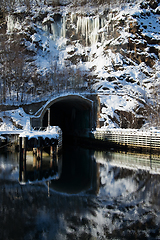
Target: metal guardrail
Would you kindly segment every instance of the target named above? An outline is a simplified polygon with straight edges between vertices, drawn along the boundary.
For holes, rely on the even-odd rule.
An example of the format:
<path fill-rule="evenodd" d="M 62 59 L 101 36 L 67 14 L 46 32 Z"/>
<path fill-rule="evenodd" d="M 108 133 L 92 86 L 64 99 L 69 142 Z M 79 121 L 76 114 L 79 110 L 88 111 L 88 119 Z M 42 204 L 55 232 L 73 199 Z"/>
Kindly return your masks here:
<path fill-rule="evenodd" d="M 36 131 L 46 131 L 47 129 L 47 127 L 33 127 L 33 130 Z"/>
<path fill-rule="evenodd" d="M 102 140 L 104 141 L 108 141 L 122 145 L 125 145 L 134 147 L 138 147 L 153 148 L 160 149 L 160 132 L 150 131 L 142 131 L 134 129 L 129 129 L 131 130 L 125 129 L 120 129 L 122 130 L 116 129 L 112 129 L 108 130 L 102 129 L 95 129 L 97 130 L 93 132 L 95 140 L 96 139 Z"/>

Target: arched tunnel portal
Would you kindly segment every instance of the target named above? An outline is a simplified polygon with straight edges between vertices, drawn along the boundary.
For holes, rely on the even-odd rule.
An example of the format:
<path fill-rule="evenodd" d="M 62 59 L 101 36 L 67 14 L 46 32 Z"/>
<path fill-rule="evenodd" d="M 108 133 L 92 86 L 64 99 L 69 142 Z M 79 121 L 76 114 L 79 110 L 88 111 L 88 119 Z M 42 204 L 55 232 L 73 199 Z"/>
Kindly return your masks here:
<path fill-rule="evenodd" d="M 90 130 L 93 126 L 93 101 L 91 100 L 78 95 L 68 95 L 70 96 L 66 96 L 60 97 L 50 102 L 46 107 L 41 117 L 42 125 L 43 127 L 47 127 L 49 122 L 50 127 L 51 126 L 59 126 L 61 129 L 64 135 L 85 136 L 89 129 Z M 48 113 L 49 110 L 49 115 Z"/>

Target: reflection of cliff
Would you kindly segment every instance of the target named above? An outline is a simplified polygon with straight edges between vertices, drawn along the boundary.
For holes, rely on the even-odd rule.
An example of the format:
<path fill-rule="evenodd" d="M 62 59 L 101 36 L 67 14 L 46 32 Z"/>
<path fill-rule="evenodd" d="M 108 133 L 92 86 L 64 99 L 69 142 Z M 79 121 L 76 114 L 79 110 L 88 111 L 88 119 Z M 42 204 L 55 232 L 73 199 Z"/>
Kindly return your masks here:
<path fill-rule="evenodd" d="M 153 175 L 148 172 L 145 172 L 141 170 L 136 174 L 135 178 L 137 183 L 137 190 L 133 195 L 134 198 L 144 200 L 147 202 L 149 201 L 151 203 L 156 206 L 160 211 L 160 176 L 159 174 L 155 174 Z"/>
<path fill-rule="evenodd" d="M 95 186 L 100 185 L 96 183 L 99 176 L 96 179 L 97 169 L 100 174 L 102 184 L 97 195 L 83 192 L 76 194 L 65 194 L 56 192 L 48 188 L 48 184 L 40 183 L 21 185 L 18 182 L 18 173 L 17 178 L 13 178 L 13 173 L 10 179 L 4 179 L 2 175 L 0 177 L 0 201 L 1 205 L 0 212 L 0 231 L 2 239 L 45 239 L 53 239 L 57 240 L 66 238 L 71 239 L 159 239 L 160 235 L 160 220 L 159 215 L 160 211 L 159 207 L 160 191 L 160 175 L 156 174 L 152 174 L 144 170 L 132 169 L 126 169 L 123 167 L 115 166 L 109 158 L 109 154 L 102 152 L 96 153 L 95 158 L 86 164 L 87 158 L 85 152 L 82 153 L 86 161 L 82 161 L 82 166 L 80 170 L 85 166 L 90 169 L 89 173 L 91 173 L 91 166 L 94 170 Z M 1 165 L 1 169 L 6 167 L 6 173 L 10 168 L 10 160 L 13 166 L 17 166 L 17 162 L 16 158 L 4 161 L 0 154 Z M 74 171 L 68 168 L 68 173 L 72 173 L 72 182 L 74 185 Z M 81 165 L 75 161 L 74 170 Z M 72 160 L 78 160 L 77 156 Z M 71 161 L 66 161 L 67 165 Z M 88 169 L 84 171 L 88 174 Z M 97 167 L 96 161 L 99 163 Z M 12 174 L 14 170 L 12 166 Z"/>
<path fill-rule="evenodd" d="M 133 154 L 115 153 L 95 152 L 95 157 L 96 161 L 100 163 L 100 179 L 101 183 L 100 192 L 101 195 L 105 195 L 106 197 L 110 196 L 118 198 L 120 196 L 126 197 L 130 201 L 134 200 L 137 201 L 143 201 L 147 204 L 149 203 L 157 206 L 158 208 L 160 205 L 160 189 L 159 191 L 160 183 L 160 166 L 159 162 L 149 158 L 145 155 L 139 154 L 140 155 Z"/>

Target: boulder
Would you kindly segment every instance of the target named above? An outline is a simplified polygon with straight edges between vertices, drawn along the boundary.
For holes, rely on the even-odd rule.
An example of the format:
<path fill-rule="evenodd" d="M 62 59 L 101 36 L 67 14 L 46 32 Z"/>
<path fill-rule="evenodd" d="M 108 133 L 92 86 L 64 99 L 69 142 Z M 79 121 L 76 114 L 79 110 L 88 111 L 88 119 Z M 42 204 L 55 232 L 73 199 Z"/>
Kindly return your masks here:
<path fill-rule="evenodd" d="M 129 32 L 134 34 L 138 32 L 140 26 L 139 25 L 137 22 L 138 21 L 133 21 L 129 23 Z"/>
<path fill-rule="evenodd" d="M 158 7 L 158 3 L 157 0 L 151 0 L 149 1 L 149 5 L 152 9 L 156 9 Z"/>

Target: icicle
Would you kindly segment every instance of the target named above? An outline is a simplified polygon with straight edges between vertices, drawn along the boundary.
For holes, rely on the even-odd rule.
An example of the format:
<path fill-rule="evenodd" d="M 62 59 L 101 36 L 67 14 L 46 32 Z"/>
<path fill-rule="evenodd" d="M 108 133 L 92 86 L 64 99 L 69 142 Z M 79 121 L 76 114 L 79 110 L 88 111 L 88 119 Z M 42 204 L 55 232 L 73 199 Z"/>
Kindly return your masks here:
<path fill-rule="evenodd" d="M 57 36 L 56 25 L 57 24 L 53 23 L 51 25 L 51 31 L 53 39 L 55 40 Z"/>
<path fill-rule="evenodd" d="M 85 23 L 85 28 L 86 42 L 86 46 L 88 46 L 89 33 L 88 35 L 89 32 L 88 23 L 88 18 L 87 16 Z"/>
<path fill-rule="evenodd" d="M 106 25 L 105 20 L 103 17 L 101 20 L 101 28 L 104 29 L 105 25 Z M 101 34 L 102 40 L 101 38 L 101 42 L 104 42 L 105 40 L 106 33 L 103 31 Z"/>
<path fill-rule="evenodd" d="M 48 32 L 48 26 L 46 25 L 42 25 L 42 29 L 46 32 Z"/>
<path fill-rule="evenodd" d="M 85 41 L 85 45 L 88 46 L 89 44 L 92 45 L 97 43 L 99 39 L 99 34 L 102 34 L 100 35 L 101 39 L 99 40 L 103 41 L 105 40 L 106 32 L 103 31 L 104 30 L 106 31 L 106 29 L 102 29 L 108 26 L 107 25 L 107 21 L 103 18 L 99 19 L 101 18 L 98 16 L 92 17 L 88 17 L 78 16 L 77 13 L 71 13 L 70 18 L 70 24 L 75 26 L 76 32 L 79 36 L 82 36 Z M 61 37 L 65 38 L 66 36 L 66 29 L 67 25 L 66 22 L 69 17 L 63 16 L 61 22 L 56 22 L 52 23 L 49 27 L 47 25 L 43 25 L 43 27 L 44 31 L 49 32 L 52 34 L 52 38 L 55 40 L 57 37 Z M 101 29 L 101 32 L 98 31 Z M 108 17 L 111 18 L 111 16 Z"/>
<path fill-rule="evenodd" d="M 97 17 L 93 19 L 93 24 L 92 28 L 90 32 L 90 39 L 91 45 L 95 44 L 98 40 L 98 32 L 100 27 L 99 22 L 99 17 Z"/>
<path fill-rule="evenodd" d="M 74 23 L 74 13 L 71 13 L 71 22 Z"/>
<path fill-rule="evenodd" d="M 13 16 L 9 15 L 7 17 L 7 31 L 11 32 L 11 34 L 14 30 L 15 23 L 14 22 Z"/>
<path fill-rule="evenodd" d="M 61 36 L 62 37 L 64 37 L 65 39 L 66 35 L 66 18 L 64 15 L 62 21 L 61 19 L 62 23 Z"/>
<path fill-rule="evenodd" d="M 86 35 L 86 19 L 85 17 L 83 21 L 81 17 L 81 23 L 82 27 L 81 25 L 82 29 L 82 35 Z"/>
<path fill-rule="evenodd" d="M 79 15 L 77 21 L 76 33 L 78 33 L 80 31 L 81 32 L 82 28 L 81 30 L 82 26 L 81 21 L 81 17 Z"/>
<path fill-rule="evenodd" d="M 77 14 L 73 13 L 71 13 L 71 21 L 74 25 L 77 21 Z"/>

